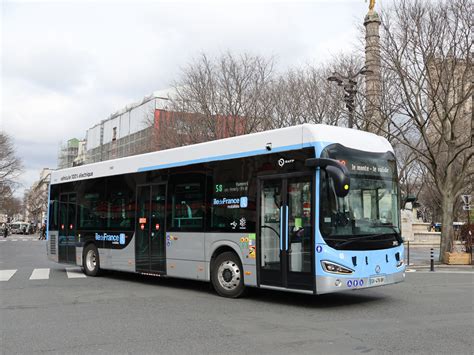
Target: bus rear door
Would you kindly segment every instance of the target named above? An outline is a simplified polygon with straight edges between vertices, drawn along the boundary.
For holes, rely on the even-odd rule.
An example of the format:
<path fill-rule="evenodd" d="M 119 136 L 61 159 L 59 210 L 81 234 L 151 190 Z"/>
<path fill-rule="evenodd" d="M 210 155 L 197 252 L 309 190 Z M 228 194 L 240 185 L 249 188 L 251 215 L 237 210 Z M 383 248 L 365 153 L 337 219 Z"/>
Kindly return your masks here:
<path fill-rule="evenodd" d="M 60 195 L 59 213 L 60 219 L 58 238 L 58 262 L 76 264 L 76 224 L 77 202 L 76 193 L 64 193 Z"/>

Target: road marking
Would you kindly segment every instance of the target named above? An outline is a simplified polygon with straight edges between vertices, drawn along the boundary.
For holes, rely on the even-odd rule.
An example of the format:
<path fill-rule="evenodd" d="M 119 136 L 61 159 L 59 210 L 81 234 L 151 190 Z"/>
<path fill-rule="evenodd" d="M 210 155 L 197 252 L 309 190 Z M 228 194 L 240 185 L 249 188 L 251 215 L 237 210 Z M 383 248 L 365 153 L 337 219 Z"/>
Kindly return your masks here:
<path fill-rule="evenodd" d="M 0 270 L 0 281 L 7 281 L 16 273 L 17 269 L 13 270 Z"/>
<path fill-rule="evenodd" d="M 0 238 L 0 242 L 11 241 L 17 242 L 18 241 L 28 241 L 33 242 L 37 241 L 41 241 L 36 238 L 19 238 L 21 239 L 16 238 L 12 239 L 13 238 L 2 238 L 1 240 Z"/>
<path fill-rule="evenodd" d="M 414 270 L 418 273 L 429 273 L 434 274 L 436 273 L 441 274 L 439 273 L 446 274 L 470 274 L 474 275 L 474 271 L 448 271 L 436 270 L 432 272 L 433 271 L 425 270 Z"/>
<path fill-rule="evenodd" d="M 50 269 L 48 268 L 37 268 L 39 269 L 34 269 L 29 279 L 32 280 L 40 280 L 49 279 L 50 271 Z"/>
<path fill-rule="evenodd" d="M 66 268 L 67 276 L 69 278 L 86 278 L 86 275 L 84 274 L 80 268 Z"/>

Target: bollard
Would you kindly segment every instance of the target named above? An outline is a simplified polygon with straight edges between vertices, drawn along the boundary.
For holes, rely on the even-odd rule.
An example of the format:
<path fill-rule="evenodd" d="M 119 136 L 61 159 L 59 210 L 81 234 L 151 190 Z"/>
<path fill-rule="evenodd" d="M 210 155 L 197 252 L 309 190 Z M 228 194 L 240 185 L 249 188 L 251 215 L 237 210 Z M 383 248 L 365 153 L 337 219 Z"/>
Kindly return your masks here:
<path fill-rule="evenodd" d="M 434 252 L 433 248 L 431 248 L 431 252 L 430 265 L 430 271 L 434 271 Z"/>
<path fill-rule="evenodd" d="M 410 244 L 408 240 L 407 243 L 407 265 L 410 265 Z"/>

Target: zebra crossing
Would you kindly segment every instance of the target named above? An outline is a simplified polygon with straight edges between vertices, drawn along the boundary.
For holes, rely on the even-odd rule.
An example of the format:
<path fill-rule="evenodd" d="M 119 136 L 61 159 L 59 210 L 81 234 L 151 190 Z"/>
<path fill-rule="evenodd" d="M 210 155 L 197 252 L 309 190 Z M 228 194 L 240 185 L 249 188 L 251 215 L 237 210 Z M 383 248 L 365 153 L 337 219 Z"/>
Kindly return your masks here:
<path fill-rule="evenodd" d="M 51 268 L 35 268 L 31 273 L 28 280 L 49 280 L 51 273 Z M 87 277 L 80 268 L 65 268 L 66 274 L 68 279 L 74 279 L 87 278 Z M 10 269 L 6 270 L 0 270 L 0 282 L 10 281 L 14 276 L 17 273 L 18 269 Z M 53 269 L 56 271 L 61 271 L 63 270 Z"/>
<path fill-rule="evenodd" d="M 12 236 L 8 236 L 7 238 L 1 237 L 0 238 L 0 243 L 17 242 L 40 242 L 44 240 L 38 240 L 38 236 L 26 236 L 18 235 L 14 235 Z"/>

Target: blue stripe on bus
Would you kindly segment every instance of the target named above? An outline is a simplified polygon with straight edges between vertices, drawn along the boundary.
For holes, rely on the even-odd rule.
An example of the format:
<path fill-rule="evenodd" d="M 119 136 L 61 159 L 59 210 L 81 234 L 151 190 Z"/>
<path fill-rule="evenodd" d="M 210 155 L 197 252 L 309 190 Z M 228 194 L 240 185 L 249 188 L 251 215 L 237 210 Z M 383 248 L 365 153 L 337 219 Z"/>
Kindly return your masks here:
<path fill-rule="evenodd" d="M 319 193 L 320 189 L 320 183 L 321 175 L 319 167 L 315 174 L 315 187 L 314 191 L 315 205 L 315 215 L 314 213 L 315 219 L 314 223 L 315 231 L 315 245 L 322 244 L 327 244 L 322 237 L 320 231 L 320 226 L 319 222 L 320 214 L 320 198 L 317 198 L 317 194 Z M 330 144 L 332 144 L 327 142 L 315 142 L 314 146 L 315 150 L 315 157 L 320 159 L 322 151 Z"/>
<path fill-rule="evenodd" d="M 50 202 L 51 186 L 51 182 L 48 186 L 48 201 L 46 219 L 46 240 L 50 241 L 49 240 L 49 218 L 50 212 L 49 214 L 50 206 Z M 43 221 L 42 220 L 41 223 L 41 227 L 43 223 Z M 41 237 L 41 233 L 40 231 L 40 235 Z"/>
<path fill-rule="evenodd" d="M 177 162 L 140 168 L 136 171 L 142 172 L 162 169 L 201 163 L 206 162 L 224 160 L 233 159 L 251 156 L 268 154 L 281 152 L 310 147 L 315 147 L 317 152 L 317 153 L 321 154 L 319 150 L 332 143 L 322 142 L 316 142 L 312 143 L 308 143 L 292 145 L 274 148 L 270 151 L 263 149 L 245 152 L 231 154 L 197 159 L 186 161 Z"/>

